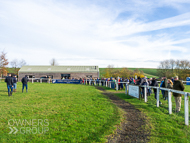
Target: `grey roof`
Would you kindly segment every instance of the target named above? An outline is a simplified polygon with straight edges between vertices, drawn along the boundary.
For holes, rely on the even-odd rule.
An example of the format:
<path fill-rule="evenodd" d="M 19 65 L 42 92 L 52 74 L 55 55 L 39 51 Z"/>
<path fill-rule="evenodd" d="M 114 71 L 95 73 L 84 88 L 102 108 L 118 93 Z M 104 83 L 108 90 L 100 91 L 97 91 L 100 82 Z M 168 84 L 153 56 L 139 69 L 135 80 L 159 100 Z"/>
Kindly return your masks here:
<path fill-rule="evenodd" d="M 99 72 L 99 70 L 98 66 L 22 66 L 20 70 L 19 69 L 19 73 L 33 73 L 46 72 L 50 73 L 55 72 L 53 73 L 57 72 L 68 73 L 68 72 L 72 73 L 85 72 L 89 72 L 87 73 L 92 72 L 90 73 L 95 72 Z"/>

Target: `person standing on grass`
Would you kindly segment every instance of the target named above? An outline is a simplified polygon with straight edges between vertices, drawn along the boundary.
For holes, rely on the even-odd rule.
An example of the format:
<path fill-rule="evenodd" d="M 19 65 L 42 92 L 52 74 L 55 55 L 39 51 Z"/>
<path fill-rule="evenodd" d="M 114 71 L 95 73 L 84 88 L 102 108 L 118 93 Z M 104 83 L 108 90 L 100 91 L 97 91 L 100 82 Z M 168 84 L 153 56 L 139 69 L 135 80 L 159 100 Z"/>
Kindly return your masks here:
<path fill-rule="evenodd" d="M 173 87 L 173 83 L 170 79 L 167 80 L 168 82 L 167 88 L 169 89 L 172 89 Z M 166 91 L 165 94 L 165 100 L 168 100 L 168 91 Z"/>
<path fill-rule="evenodd" d="M 161 87 L 166 88 L 167 88 L 168 83 L 167 82 L 167 78 L 165 77 L 163 77 L 163 82 L 161 86 Z M 166 91 L 162 90 L 163 97 L 165 100 Z"/>
<path fill-rule="evenodd" d="M 151 77 L 148 81 L 149 87 L 152 83 L 152 79 Z M 151 95 L 152 91 L 152 89 L 150 87 L 149 89 L 148 93 L 149 91 L 149 97 Z"/>
<path fill-rule="evenodd" d="M 183 84 L 179 79 L 178 81 L 178 76 L 175 76 L 174 78 L 174 82 L 173 89 L 175 90 L 184 91 L 185 88 Z M 175 99 L 176 105 L 176 112 L 180 112 L 181 106 L 181 99 L 182 95 L 178 93 L 175 93 L 174 91 L 173 95 Z"/>
<path fill-rule="evenodd" d="M 24 90 L 24 87 L 26 87 L 26 92 L 28 92 L 28 85 L 27 84 L 29 80 L 27 77 L 28 76 L 23 77 L 21 81 L 22 83 L 22 94 Z"/>
<path fill-rule="evenodd" d="M 17 86 L 17 81 L 16 74 L 13 78 L 13 88 L 14 92 L 16 92 Z"/>
<path fill-rule="evenodd" d="M 152 78 L 152 82 L 150 86 L 160 87 L 159 86 L 157 80 L 154 78 Z M 158 89 L 154 88 L 153 89 L 155 96 L 156 101 L 157 99 L 157 90 Z M 159 99 L 159 104 L 162 104 L 160 100 Z"/>
<path fill-rule="evenodd" d="M 10 74 L 6 77 L 5 82 L 7 83 L 8 95 L 8 96 L 12 96 L 13 88 L 13 77 L 12 79 L 11 74 Z M 11 88 L 11 92 L 10 90 Z"/>
<path fill-rule="evenodd" d="M 162 86 L 164 82 L 163 78 L 161 78 L 160 88 L 161 86 L 162 88 Z M 164 99 L 164 90 L 161 90 L 161 92 L 163 96 Z"/>
<path fill-rule="evenodd" d="M 146 89 L 147 92 L 146 93 L 148 92 L 148 88 L 146 87 L 142 87 L 142 92 L 143 98 L 148 95 L 144 95 L 144 90 Z M 145 86 L 148 86 L 148 82 L 147 79 L 143 79 L 143 84 L 141 85 Z"/>

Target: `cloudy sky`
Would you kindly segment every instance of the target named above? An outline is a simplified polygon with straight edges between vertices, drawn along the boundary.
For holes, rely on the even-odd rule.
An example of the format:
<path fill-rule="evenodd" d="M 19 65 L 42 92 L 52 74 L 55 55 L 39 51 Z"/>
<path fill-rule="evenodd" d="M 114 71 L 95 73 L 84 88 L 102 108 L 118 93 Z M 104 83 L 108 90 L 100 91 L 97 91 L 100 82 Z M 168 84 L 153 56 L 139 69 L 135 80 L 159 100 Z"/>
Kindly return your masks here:
<path fill-rule="evenodd" d="M 24 59 L 28 65 L 49 65 L 52 58 L 55 58 L 60 65 L 98 65 L 101 67 L 105 67 L 110 64 L 116 67 L 140 67 L 155 68 L 159 65 L 159 61 L 167 59 L 190 59 L 190 0 L 79 0 L 5 0 L 0 0 L 0 51 L 7 51 L 7 57 L 11 62 L 14 58 L 19 60 Z"/>

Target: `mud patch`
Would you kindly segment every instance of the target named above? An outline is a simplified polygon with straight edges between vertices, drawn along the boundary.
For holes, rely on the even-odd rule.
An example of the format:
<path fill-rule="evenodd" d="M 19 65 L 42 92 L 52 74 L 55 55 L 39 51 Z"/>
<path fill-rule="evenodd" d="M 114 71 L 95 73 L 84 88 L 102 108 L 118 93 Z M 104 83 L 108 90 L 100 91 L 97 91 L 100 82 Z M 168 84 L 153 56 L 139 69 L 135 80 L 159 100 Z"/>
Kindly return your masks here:
<path fill-rule="evenodd" d="M 106 92 L 103 88 L 99 87 L 95 87 L 99 90 L 103 91 L 103 94 L 109 98 L 114 104 L 120 108 L 125 112 L 124 116 L 125 120 L 121 123 L 121 125 L 117 127 L 116 132 L 112 135 L 111 135 L 106 139 L 108 139 L 108 143 L 129 143 L 144 142 L 148 142 L 149 140 L 150 133 L 150 129 L 148 129 L 145 127 L 147 123 L 147 121 L 145 115 L 137 109 L 135 109 L 135 107 L 129 103 L 123 100 L 113 94 L 114 93 Z"/>

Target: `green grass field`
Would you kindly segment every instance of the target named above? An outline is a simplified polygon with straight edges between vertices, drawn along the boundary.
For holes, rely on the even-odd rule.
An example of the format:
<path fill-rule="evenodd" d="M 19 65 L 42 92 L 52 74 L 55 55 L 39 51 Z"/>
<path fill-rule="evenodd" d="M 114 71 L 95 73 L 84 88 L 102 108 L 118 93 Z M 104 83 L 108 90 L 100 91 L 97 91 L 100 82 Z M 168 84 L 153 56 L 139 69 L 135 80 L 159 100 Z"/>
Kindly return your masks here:
<path fill-rule="evenodd" d="M 153 77 L 158 78 L 157 69 L 145 68 L 137 68 L 141 71 L 143 71 L 145 76 L 149 77 L 147 78 Z M 107 68 L 99 68 L 100 73 L 100 77 L 104 77 L 103 76 L 105 73 L 105 69 Z M 136 68 L 128 68 L 129 70 L 133 70 L 138 69 Z M 119 69 L 119 70 L 123 68 L 113 68 L 116 70 L 118 70 Z"/>
<path fill-rule="evenodd" d="M 36 83 L 29 83 L 29 93 L 21 93 L 21 83 L 18 83 L 18 88 L 17 92 L 12 97 L 8 97 L 7 94 L 6 83 L 0 83 L 0 89 L 1 93 L 0 100 L 0 123 L 0 142 L 3 143 L 13 142 L 17 143 L 32 142 L 52 142 L 56 142 L 54 143 L 63 142 L 73 143 L 80 142 L 84 143 L 97 142 L 106 142 L 106 135 L 112 134 L 115 128 L 115 125 L 119 124 L 122 119 L 122 111 L 114 105 L 97 90 L 93 86 L 75 85 L 60 84 Z M 25 118 L 28 121 L 35 119 L 39 119 L 43 120 L 48 119 L 49 126 L 46 126 L 50 129 L 46 133 L 42 132 L 42 125 L 38 125 L 40 131 L 37 134 L 36 131 L 25 130 L 25 127 L 30 128 L 32 127 L 27 124 L 24 126 L 18 125 L 14 125 L 18 130 L 24 127 L 22 131 L 19 131 L 15 134 L 9 134 L 10 130 L 9 128 L 8 121 L 12 126 L 14 121 L 12 119 L 16 120 L 20 119 L 21 121 Z"/>
<path fill-rule="evenodd" d="M 153 68 L 138 68 L 138 69 L 139 70 L 144 72 L 145 74 L 153 76 L 158 76 L 157 69 Z M 137 68 L 129 68 L 127 69 L 133 70 L 137 69 Z"/>
<path fill-rule="evenodd" d="M 117 125 L 121 122 L 123 113 L 119 108 L 114 105 L 93 86 L 60 84 L 36 83 L 29 83 L 29 92 L 21 93 L 21 83 L 18 83 L 18 92 L 11 97 L 7 96 L 6 83 L 0 83 L 1 98 L 0 103 L 1 114 L 0 117 L 0 142 L 4 143 L 13 142 L 57 142 L 80 142 L 84 143 L 99 142 L 106 142 L 106 136 L 107 136 L 113 133 Z M 173 114 L 169 115 L 168 112 L 168 105 L 167 101 L 163 100 L 161 94 L 160 95 L 161 102 L 163 103 L 158 109 L 156 106 L 156 101 L 153 94 L 148 97 L 148 102 L 145 104 L 143 100 L 139 100 L 126 95 L 120 91 L 119 92 L 105 87 L 103 88 L 125 100 L 133 105 L 138 109 L 144 113 L 149 121 L 149 127 L 151 127 L 151 133 L 150 142 L 153 143 L 157 142 L 162 143 L 169 143 L 173 142 L 182 143 L 186 143 L 190 142 L 190 128 L 184 124 L 184 98 L 182 98 L 182 108 L 180 113 L 175 113 L 175 104 L 173 96 L 172 99 Z M 18 129 L 24 128 L 21 133 L 20 129 L 16 134 L 9 134 L 10 130 L 8 124 L 12 119 L 16 120 L 20 119 L 21 120 L 25 119 L 28 121 L 35 119 L 48 120 L 49 125 L 47 126 L 49 131 L 45 133 L 41 130 L 42 126 L 38 125 L 40 134 L 25 129 L 28 128 L 32 128 L 32 126 L 26 125 L 13 125 Z M 190 92 L 190 86 L 186 86 L 185 92 Z"/>
<path fill-rule="evenodd" d="M 123 93 L 116 93 L 115 90 L 107 88 L 108 91 L 111 92 L 135 106 L 136 108 L 145 113 L 145 114 L 149 120 L 149 122 L 151 129 L 151 137 L 150 142 L 153 143 L 157 142 L 162 143 L 169 143 L 173 142 L 178 143 L 186 143 L 190 142 L 190 128 L 184 124 L 184 98 L 182 98 L 182 107 L 180 113 L 175 113 L 175 101 L 172 95 L 172 109 L 173 112 L 170 116 L 168 113 L 168 102 L 162 99 L 162 95 L 160 93 L 160 99 L 162 103 L 159 108 L 157 107 L 156 106 L 156 99 L 154 98 L 154 94 L 148 97 L 148 102 L 146 103 L 145 104 L 143 100 L 139 100 L 130 96 L 126 95 Z M 190 92 L 190 86 L 185 86 L 185 90 L 186 92 Z M 189 112 L 190 110 L 190 105 L 189 107 Z"/>

